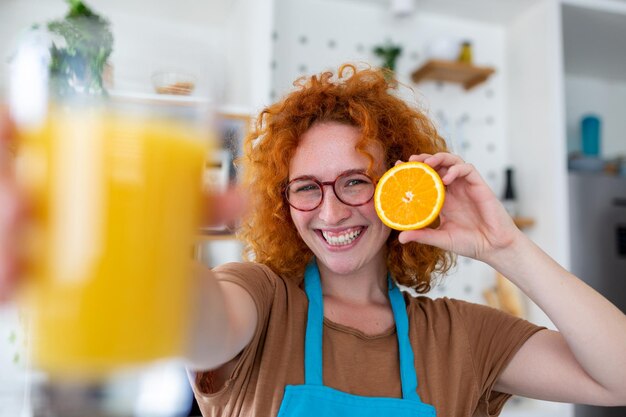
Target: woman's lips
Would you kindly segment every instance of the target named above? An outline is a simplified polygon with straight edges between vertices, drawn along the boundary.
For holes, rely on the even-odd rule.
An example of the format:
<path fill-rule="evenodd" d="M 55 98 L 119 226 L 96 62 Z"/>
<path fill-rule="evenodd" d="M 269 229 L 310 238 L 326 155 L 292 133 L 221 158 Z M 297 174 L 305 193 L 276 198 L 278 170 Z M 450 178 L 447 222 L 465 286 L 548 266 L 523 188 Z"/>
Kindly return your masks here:
<path fill-rule="evenodd" d="M 359 226 L 357 227 L 353 227 L 347 228 L 340 230 L 323 230 L 319 229 L 320 236 L 328 246 L 335 248 L 349 247 L 353 245 L 365 231 L 366 227 Z"/>

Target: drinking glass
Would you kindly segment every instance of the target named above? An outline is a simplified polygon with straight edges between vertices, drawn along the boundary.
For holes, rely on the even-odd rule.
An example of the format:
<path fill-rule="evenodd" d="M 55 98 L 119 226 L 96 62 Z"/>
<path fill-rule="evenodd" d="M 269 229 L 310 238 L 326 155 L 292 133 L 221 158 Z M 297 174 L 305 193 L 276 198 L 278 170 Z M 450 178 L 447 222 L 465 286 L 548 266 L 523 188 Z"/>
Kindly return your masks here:
<path fill-rule="evenodd" d="M 15 55 L 10 105 L 17 124 L 19 144 L 17 154 L 18 179 L 28 198 L 31 217 L 22 243 L 28 259 L 21 304 L 28 318 L 33 397 L 32 412 L 39 417 L 108 416 L 175 416 L 184 414 L 191 401 L 187 378 L 179 358 L 185 354 L 190 337 L 194 277 L 191 273 L 195 240 L 202 208 L 202 173 L 211 141 L 210 102 L 129 95 L 91 94 L 75 80 L 64 80 L 62 93 L 49 87 L 61 84 L 51 78 L 46 61 L 47 39 L 29 39 Z"/>

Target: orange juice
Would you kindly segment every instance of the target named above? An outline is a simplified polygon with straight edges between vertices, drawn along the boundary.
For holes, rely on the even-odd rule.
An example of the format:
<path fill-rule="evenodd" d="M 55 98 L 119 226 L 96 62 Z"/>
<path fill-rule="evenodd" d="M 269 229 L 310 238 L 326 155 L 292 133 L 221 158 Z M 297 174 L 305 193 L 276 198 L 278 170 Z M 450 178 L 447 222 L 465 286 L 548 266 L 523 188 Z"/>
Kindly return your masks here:
<path fill-rule="evenodd" d="M 133 364 L 183 353 L 188 330 L 188 317 L 192 286 L 191 267 L 194 237 L 199 223 L 202 170 L 208 146 L 198 133 L 181 122 L 125 116 L 95 109 L 57 110 L 51 112 L 43 128 L 23 134 L 21 176 L 32 197 L 34 221 L 27 246 L 33 254 L 29 295 L 33 305 L 33 345 L 35 365 L 51 373 L 100 372 L 122 365 Z"/>

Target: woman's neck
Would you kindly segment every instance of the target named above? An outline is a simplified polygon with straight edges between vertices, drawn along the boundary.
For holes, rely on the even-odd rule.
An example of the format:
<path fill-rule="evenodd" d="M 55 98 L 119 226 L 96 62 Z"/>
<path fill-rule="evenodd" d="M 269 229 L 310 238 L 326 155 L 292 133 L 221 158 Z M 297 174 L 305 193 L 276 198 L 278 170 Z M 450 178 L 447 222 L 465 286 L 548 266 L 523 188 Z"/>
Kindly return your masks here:
<path fill-rule="evenodd" d="M 366 265 L 359 269 L 348 274 L 339 274 L 329 269 L 322 264 L 318 263 L 322 288 L 322 292 L 324 296 L 358 305 L 387 303 L 387 270 L 385 262 L 372 262 L 372 265 Z"/>

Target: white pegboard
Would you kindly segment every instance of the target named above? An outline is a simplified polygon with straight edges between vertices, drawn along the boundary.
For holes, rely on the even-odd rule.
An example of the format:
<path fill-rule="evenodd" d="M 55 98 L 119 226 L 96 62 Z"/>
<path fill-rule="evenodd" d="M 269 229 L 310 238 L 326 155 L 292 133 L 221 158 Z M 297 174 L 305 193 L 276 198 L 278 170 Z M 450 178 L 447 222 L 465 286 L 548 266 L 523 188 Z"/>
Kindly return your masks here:
<path fill-rule="evenodd" d="M 375 46 L 389 42 L 402 46 L 402 53 L 396 63 L 396 76 L 404 85 L 400 93 L 404 99 L 420 108 L 433 119 L 441 134 L 448 142 L 450 148 L 476 167 L 497 195 L 501 194 L 505 167 L 508 165 L 506 135 L 506 93 L 504 89 L 505 53 L 505 30 L 500 26 L 418 12 L 408 18 L 396 19 L 378 5 L 368 2 L 335 2 L 327 0 L 276 0 L 275 28 L 272 34 L 274 55 L 272 62 L 272 98 L 277 99 L 289 91 L 296 78 L 330 69 L 335 70 L 344 62 L 368 63 L 377 67 L 381 62 L 372 51 Z M 429 43 L 444 36 L 456 40 L 471 40 L 473 47 L 474 60 L 477 64 L 493 66 L 497 71 L 487 82 L 467 92 L 459 85 L 430 82 L 415 85 L 410 80 L 410 75 L 427 57 Z M 484 303 L 483 290 L 494 285 L 494 271 L 482 263 L 465 258 L 459 258 L 457 266 L 429 295 L 436 297 L 446 296 Z"/>

